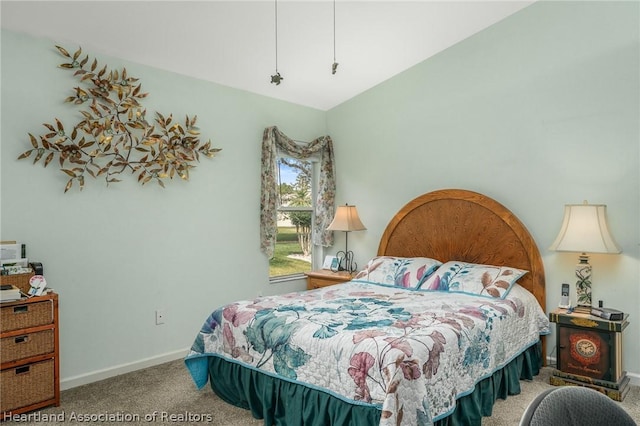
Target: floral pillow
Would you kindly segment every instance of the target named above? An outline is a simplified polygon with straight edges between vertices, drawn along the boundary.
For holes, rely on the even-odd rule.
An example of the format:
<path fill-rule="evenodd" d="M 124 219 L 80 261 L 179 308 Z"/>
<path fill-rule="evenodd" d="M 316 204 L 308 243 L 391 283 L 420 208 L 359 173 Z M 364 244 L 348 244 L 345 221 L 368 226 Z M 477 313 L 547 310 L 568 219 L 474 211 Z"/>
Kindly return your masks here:
<path fill-rule="evenodd" d="M 359 272 L 354 279 L 359 279 L 378 284 L 416 289 L 420 287 L 424 280 L 439 267 L 443 263 L 432 258 L 415 257 L 409 258 L 401 257 L 379 256 L 371 259 L 367 264 L 364 269 Z"/>
<path fill-rule="evenodd" d="M 529 271 L 509 267 L 477 264 L 455 261 L 450 261 L 440 266 L 421 286 L 419 290 L 456 292 L 479 295 L 487 297 L 504 299 L 515 282 Z"/>

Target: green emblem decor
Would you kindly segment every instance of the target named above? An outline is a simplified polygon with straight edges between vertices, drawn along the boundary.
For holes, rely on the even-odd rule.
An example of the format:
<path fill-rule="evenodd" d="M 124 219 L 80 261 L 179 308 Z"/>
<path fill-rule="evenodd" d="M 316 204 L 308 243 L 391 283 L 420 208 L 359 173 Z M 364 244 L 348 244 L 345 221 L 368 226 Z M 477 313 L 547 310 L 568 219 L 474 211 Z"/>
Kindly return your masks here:
<path fill-rule="evenodd" d="M 185 180 L 189 180 L 189 172 L 201 155 L 211 158 L 221 149 L 212 147 L 210 140 L 203 144 L 199 138 L 200 132 L 196 126 L 197 116 L 186 117 L 183 123 L 175 122 L 171 114 L 167 117 L 157 112 L 153 125 L 145 119 L 146 111 L 139 102 L 149 94 L 142 92 L 138 79 L 128 75 L 125 67 L 120 71 L 107 69 L 106 65 L 100 69 L 95 58 L 89 66 L 89 56 L 80 59 L 82 52 L 80 47 L 72 56 L 64 47 L 56 46 L 58 52 L 69 60 L 59 65 L 62 69 L 75 70 L 74 75 L 79 78 L 82 86 L 74 87 L 75 95 L 66 98 L 66 102 L 86 106 L 81 112 L 82 120 L 67 129 L 59 119 L 55 117 L 55 123 L 43 123 L 49 131 L 37 138 L 29 132 L 32 147 L 17 158 L 23 159 L 35 154 L 34 164 L 43 159 L 44 168 L 57 158 L 62 171 L 70 178 L 65 187 L 65 194 L 76 181 L 81 191 L 84 187 L 86 174 L 94 178 L 103 177 L 107 184 L 120 181 L 119 176 L 126 171 L 136 176 L 142 186 L 153 179 L 164 188 L 166 179 L 172 179 L 176 175 Z"/>

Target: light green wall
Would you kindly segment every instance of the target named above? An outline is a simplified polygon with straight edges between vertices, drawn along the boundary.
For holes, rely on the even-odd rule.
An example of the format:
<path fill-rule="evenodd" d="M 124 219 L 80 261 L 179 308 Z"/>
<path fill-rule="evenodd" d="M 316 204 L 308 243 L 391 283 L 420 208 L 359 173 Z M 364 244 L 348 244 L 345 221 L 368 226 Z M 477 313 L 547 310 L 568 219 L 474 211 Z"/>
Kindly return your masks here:
<path fill-rule="evenodd" d="M 640 194 L 639 5 L 635 2 L 541 2 L 526 9 L 326 113 L 100 55 L 103 64 L 126 66 L 129 73 L 139 77 L 150 98 L 144 103 L 149 112 L 173 113 L 176 118 L 197 113 L 202 134 L 224 150 L 214 160 L 202 159 L 189 183 L 173 182 L 163 190 L 154 185 L 141 188 L 131 180 L 106 188 L 101 181 L 89 181 L 84 192 L 61 193 L 66 179 L 58 172 L 15 159 L 28 145 L 27 132 L 39 134 L 53 117 L 74 120 L 77 110 L 62 102 L 76 82 L 56 66 L 61 60 L 50 41 L 2 31 L 2 105 L 0 151 L 0 238 L 26 241 L 30 258 L 44 262 L 47 279 L 60 294 L 62 380 L 69 386 L 176 355 L 191 344 L 200 325 L 213 308 L 232 300 L 303 287 L 301 282 L 275 287 L 267 283 L 268 263 L 259 251 L 258 230 L 260 141 L 263 128 L 275 124 L 293 138 L 307 140 L 329 132 L 335 142 L 339 203 L 355 203 L 368 230 L 349 235 L 349 244 L 361 265 L 375 253 L 379 239 L 390 217 L 411 198 L 434 189 L 456 187 L 480 191 L 500 201 L 521 218 L 536 239 L 544 258 L 548 286 L 548 310 L 558 304 L 561 282 L 571 282 L 576 255 L 551 253 L 547 249 L 559 229 L 564 204 L 583 201 L 608 204 L 611 229 L 624 252 L 619 256 L 593 255 L 595 299 L 631 313 L 631 324 L 624 336 L 624 368 L 640 376 L 640 290 Z M 154 326 L 154 310 L 166 309 L 167 324 Z M 342 247 L 343 235 L 336 235 L 336 247 Z"/>
<path fill-rule="evenodd" d="M 30 147 L 28 133 L 39 135 L 46 130 L 41 124 L 57 117 L 70 125 L 80 120 L 78 108 L 63 102 L 77 84 L 69 72 L 56 68 L 63 61 L 52 41 L 2 31 L 1 226 L 0 238 L 27 242 L 29 258 L 43 262 L 47 281 L 60 293 L 61 373 L 64 387 L 95 379 L 101 370 L 135 368 L 143 360 L 179 356 L 178 352 L 190 347 L 200 326 L 215 306 L 239 299 L 304 288 L 304 281 L 275 285 L 268 284 L 268 260 L 259 250 L 260 150 L 263 128 L 274 125 L 295 139 L 310 140 L 327 133 L 324 112 L 98 55 L 99 62 L 115 68 L 126 67 L 129 74 L 138 77 L 148 95 L 144 103 L 150 119 L 156 111 L 184 120 L 184 116 L 197 114 L 202 136 L 223 150 L 212 160 L 203 158 L 192 173 L 190 182 L 172 181 L 165 190 L 153 183 L 141 188 L 131 175 L 107 188 L 102 180 L 88 180 L 83 192 L 62 193 L 67 180 L 55 161 L 46 168 L 16 157 Z M 155 326 L 155 309 L 166 310 L 166 325 Z M 74 51 L 78 46 L 65 46 Z"/>
<path fill-rule="evenodd" d="M 560 228 L 564 203 L 607 203 L 611 230 L 624 252 L 620 255 L 592 255 L 594 300 L 603 299 L 606 305 L 631 313 L 631 323 L 624 335 L 624 367 L 631 372 L 640 373 L 640 225 L 640 90 L 639 44 L 640 6 L 638 2 L 588 2 L 539 2 L 422 63 L 327 112 L 329 131 L 336 144 L 338 179 L 337 202 L 356 204 L 368 231 L 350 234 L 349 244 L 361 264 L 374 254 L 380 237 L 388 221 L 402 205 L 422 193 L 441 188 L 464 188 L 484 193 L 498 200 L 520 217 L 532 233 L 543 255 L 547 281 L 547 310 L 558 305 L 561 282 L 570 282 L 575 302 L 573 270 L 578 254 L 549 252 L 548 248 Z M 550 352 L 555 346 L 553 336 L 548 347 Z"/>

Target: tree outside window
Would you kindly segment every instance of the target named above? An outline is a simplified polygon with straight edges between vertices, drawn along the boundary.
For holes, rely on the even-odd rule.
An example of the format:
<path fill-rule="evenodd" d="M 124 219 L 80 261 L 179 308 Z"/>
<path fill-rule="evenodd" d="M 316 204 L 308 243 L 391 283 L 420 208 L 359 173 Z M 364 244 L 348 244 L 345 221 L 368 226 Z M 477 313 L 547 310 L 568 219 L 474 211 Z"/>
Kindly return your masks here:
<path fill-rule="evenodd" d="M 279 186 L 278 232 L 274 256 L 270 261 L 270 274 L 271 278 L 303 273 L 312 269 L 313 247 L 311 240 L 313 205 L 313 189 L 314 179 L 312 162 L 286 157 L 278 158 Z"/>

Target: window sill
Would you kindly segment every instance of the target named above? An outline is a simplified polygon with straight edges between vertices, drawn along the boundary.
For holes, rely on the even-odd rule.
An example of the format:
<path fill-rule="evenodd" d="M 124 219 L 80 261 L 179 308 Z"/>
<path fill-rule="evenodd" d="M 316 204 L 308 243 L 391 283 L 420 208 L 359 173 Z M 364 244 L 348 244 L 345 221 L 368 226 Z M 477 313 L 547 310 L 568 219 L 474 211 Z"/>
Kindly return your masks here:
<path fill-rule="evenodd" d="M 300 274 L 295 274 L 270 278 L 269 283 L 271 284 L 275 284 L 300 280 L 306 279 L 306 275 L 303 273 L 298 273 Z"/>

